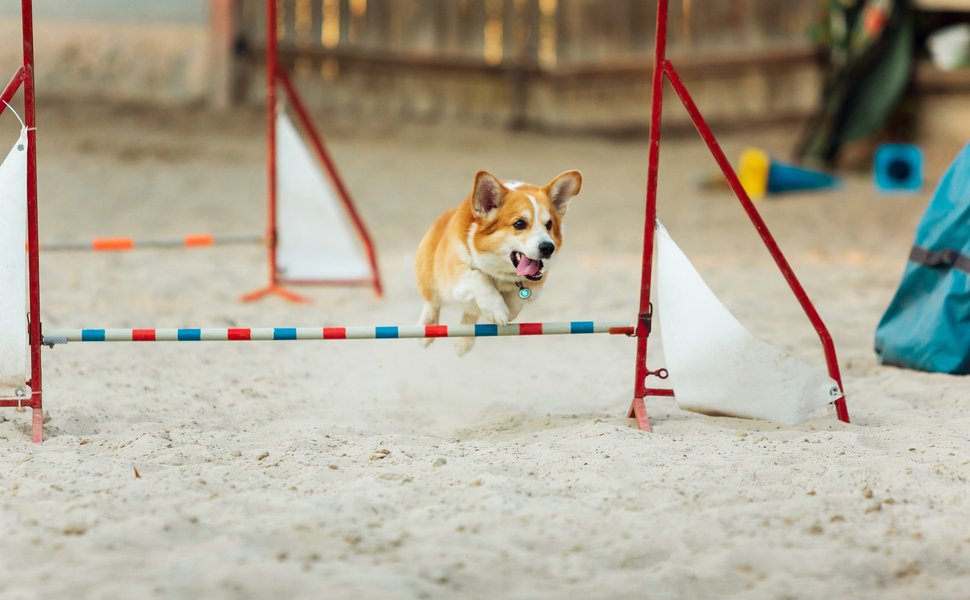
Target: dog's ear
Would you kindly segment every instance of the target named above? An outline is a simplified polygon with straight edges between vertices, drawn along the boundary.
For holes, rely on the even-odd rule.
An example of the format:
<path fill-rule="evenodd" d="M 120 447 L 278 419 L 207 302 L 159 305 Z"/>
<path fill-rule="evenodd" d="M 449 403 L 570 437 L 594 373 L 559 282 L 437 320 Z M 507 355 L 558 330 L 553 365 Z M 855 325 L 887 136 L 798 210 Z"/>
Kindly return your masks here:
<path fill-rule="evenodd" d="M 487 216 L 493 211 L 499 208 L 503 203 L 508 190 L 498 179 L 489 173 L 484 171 L 479 171 L 476 175 L 472 200 L 474 210 L 477 215 L 483 217 Z"/>
<path fill-rule="evenodd" d="M 544 190 L 561 216 L 565 214 L 568 206 L 569 201 L 579 193 L 582 185 L 582 174 L 578 171 L 573 170 L 561 174 L 545 186 Z"/>

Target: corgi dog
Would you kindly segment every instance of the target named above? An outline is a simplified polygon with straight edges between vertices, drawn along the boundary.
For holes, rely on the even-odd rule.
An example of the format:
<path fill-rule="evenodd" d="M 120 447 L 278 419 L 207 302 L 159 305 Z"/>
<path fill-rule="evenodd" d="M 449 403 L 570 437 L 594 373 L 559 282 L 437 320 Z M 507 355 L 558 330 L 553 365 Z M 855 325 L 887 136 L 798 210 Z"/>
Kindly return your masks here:
<path fill-rule="evenodd" d="M 583 177 L 579 171 L 567 171 L 542 187 L 516 181 L 501 181 L 488 172 L 482 171 L 476 175 L 472 192 L 461 204 L 441 215 L 420 242 L 416 257 L 416 279 L 424 304 L 418 325 L 438 325 L 442 305 L 457 305 L 462 311 L 462 324 L 474 324 L 480 319 L 502 326 L 515 319 L 525 305 L 535 299 L 563 242 L 563 220 L 570 202 L 580 191 Z M 457 353 L 462 356 L 472 348 L 475 338 L 458 338 Z M 428 338 L 422 341 L 427 347 L 434 339 Z"/>

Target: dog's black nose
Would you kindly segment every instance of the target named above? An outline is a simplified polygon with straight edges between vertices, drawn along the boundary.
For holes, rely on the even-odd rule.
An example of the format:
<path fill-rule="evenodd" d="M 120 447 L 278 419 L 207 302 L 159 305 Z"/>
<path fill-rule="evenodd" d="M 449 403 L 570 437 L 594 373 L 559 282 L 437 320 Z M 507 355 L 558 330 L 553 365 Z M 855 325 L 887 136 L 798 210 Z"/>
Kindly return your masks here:
<path fill-rule="evenodd" d="M 555 249 L 555 245 L 551 242 L 545 241 L 538 244 L 538 250 L 542 259 L 551 257 Z"/>

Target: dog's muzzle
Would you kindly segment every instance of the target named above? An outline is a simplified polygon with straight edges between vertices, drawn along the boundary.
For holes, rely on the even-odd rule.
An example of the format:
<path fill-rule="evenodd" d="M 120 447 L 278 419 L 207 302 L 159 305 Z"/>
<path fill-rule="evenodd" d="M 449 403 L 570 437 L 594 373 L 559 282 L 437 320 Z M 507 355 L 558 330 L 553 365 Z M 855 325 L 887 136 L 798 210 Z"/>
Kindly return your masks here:
<path fill-rule="evenodd" d="M 543 275 L 542 270 L 544 264 L 542 260 L 533 259 L 518 251 L 513 251 L 510 256 L 511 261 L 516 270 L 517 275 L 522 276 L 532 281 L 537 281 L 541 279 Z"/>

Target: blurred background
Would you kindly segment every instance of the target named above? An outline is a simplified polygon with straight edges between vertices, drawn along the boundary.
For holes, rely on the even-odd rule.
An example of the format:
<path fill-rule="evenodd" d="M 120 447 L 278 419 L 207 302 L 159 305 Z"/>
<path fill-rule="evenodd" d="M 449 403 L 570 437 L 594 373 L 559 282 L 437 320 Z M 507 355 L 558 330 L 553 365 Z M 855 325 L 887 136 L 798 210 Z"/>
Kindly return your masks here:
<path fill-rule="evenodd" d="M 574 133 L 643 134 L 647 129 L 649 82 L 656 2 L 636 0 L 280 0 L 278 29 L 282 63 L 294 76 L 312 110 L 345 119 L 456 123 Z M 833 164 L 848 142 L 880 135 L 911 141 L 934 135 L 970 137 L 970 69 L 966 65 L 970 33 L 957 31 L 943 57 L 933 54 L 928 40 L 935 32 L 970 22 L 970 0 L 784 0 L 672 0 L 669 53 L 709 121 L 722 127 L 782 124 L 828 130 L 819 140 L 807 133 L 791 152 L 802 159 Z M 229 107 L 260 104 L 263 94 L 264 0 L 172 0 L 148 3 L 119 0 L 36 2 L 38 87 L 41 97 L 171 106 Z M 0 40 L 19 40 L 19 0 L 0 0 Z M 18 65 L 19 44 L 0 46 L 0 64 Z M 675 109 L 665 114 L 665 126 L 687 128 L 687 114 Z M 847 104 L 863 108 L 867 116 L 844 114 Z M 833 120 L 840 123 L 833 128 L 818 125 Z"/>

